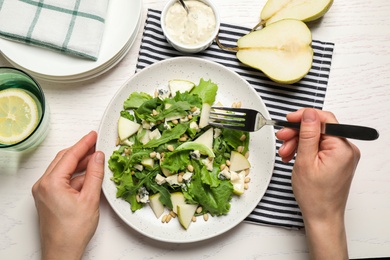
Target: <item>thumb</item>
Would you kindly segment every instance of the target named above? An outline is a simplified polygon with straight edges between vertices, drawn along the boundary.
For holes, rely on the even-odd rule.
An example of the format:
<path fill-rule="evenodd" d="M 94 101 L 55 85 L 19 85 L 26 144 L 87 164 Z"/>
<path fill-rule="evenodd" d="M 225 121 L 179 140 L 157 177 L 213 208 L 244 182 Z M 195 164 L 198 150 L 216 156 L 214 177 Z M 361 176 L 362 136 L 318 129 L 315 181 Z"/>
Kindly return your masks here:
<path fill-rule="evenodd" d="M 311 162 L 314 160 L 318 153 L 319 148 L 320 134 L 321 129 L 319 116 L 317 112 L 313 109 L 305 109 L 302 115 L 300 130 L 299 135 L 299 139 L 297 151 L 297 156 L 301 157 L 301 159 L 308 160 Z"/>
<path fill-rule="evenodd" d="M 85 178 L 82 190 L 83 195 L 91 199 L 95 199 L 100 200 L 100 195 L 104 174 L 104 163 L 105 157 L 103 152 L 98 151 L 94 153 L 92 157 L 89 161 L 87 167 L 85 175 Z"/>

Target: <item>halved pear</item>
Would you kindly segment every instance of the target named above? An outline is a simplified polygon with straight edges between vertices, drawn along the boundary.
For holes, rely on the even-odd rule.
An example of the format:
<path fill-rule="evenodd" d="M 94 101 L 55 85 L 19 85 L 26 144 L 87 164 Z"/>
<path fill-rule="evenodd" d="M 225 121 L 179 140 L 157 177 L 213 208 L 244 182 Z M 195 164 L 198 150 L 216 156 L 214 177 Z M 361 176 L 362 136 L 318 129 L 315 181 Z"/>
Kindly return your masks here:
<path fill-rule="evenodd" d="M 274 23 L 260 30 L 254 31 L 242 37 L 237 41 L 236 56 L 241 62 L 249 66 L 260 70 L 271 79 L 280 83 L 291 84 L 296 82 L 303 78 L 309 71 L 312 65 L 313 57 L 313 50 L 311 46 L 312 41 L 311 32 L 304 22 L 294 19 L 285 19 Z"/>
<path fill-rule="evenodd" d="M 323 16 L 330 8 L 333 3 L 333 0 L 268 0 L 261 12 L 260 19 L 261 17 L 262 24 L 268 25 L 280 20 L 287 19 L 297 19 L 306 22 L 315 20 Z"/>

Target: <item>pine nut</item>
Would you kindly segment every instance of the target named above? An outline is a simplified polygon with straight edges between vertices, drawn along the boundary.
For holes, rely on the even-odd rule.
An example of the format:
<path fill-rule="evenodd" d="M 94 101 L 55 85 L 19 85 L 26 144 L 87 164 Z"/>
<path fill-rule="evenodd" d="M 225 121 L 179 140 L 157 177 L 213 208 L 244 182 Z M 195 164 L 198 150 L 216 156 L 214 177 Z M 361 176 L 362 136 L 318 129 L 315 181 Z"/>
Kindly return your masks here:
<path fill-rule="evenodd" d="M 191 165 L 187 165 L 187 170 L 191 172 L 195 171 L 194 170 L 194 167 Z"/>
<path fill-rule="evenodd" d="M 170 211 L 169 214 L 173 217 L 171 218 L 176 218 L 177 214 L 173 211 Z"/>
<path fill-rule="evenodd" d="M 247 183 L 244 184 L 244 189 L 247 190 L 248 190 L 249 187 Z"/>
<path fill-rule="evenodd" d="M 120 145 L 120 141 L 121 143 L 119 136 L 116 141 L 116 146 Z"/>
<path fill-rule="evenodd" d="M 250 158 L 249 157 L 249 151 L 247 151 L 244 156 L 245 156 L 246 159 Z"/>
<path fill-rule="evenodd" d="M 236 108 L 241 108 L 242 104 L 241 100 L 240 102 L 239 100 L 236 104 Z"/>
<path fill-rule="evenodd" d="M 167 149 L 172 152 L 173 150 L 174 152 L 174 148 L 173 145 L 169 145 L 168 144 Z"/>
<path fill-rule="evenodd" d="M 171 121 L 173 122 L 172 123 L 176 125 L 180 122 L 179 121 L 175 119 Z"/>
<path fill-rule="evenodd" d="M 198 214 L 202 212 L 203 208 L 200 206 L 196 209 L 196 213 L 198 213 Z"/>
<path fill-rule="evenodd" d="M 183 176 L 182 175 L 178 175 L 177 178 L 178 183 L 182 183 L 183 181 Z"/>
<path fill-rule="evenodd" d="M 193 117 L 192 115 L 191 115 L 189 115 L 187 116 L 190 121 Z"/>
<path fill-rule="evenodd" d="M 231 164 L 230 160 L 226 160 L 225 164 L 226 162 L 226 166 L 230 166 Z"/>
<path fill-rule="evenodd" d="M 246 139 L 246 135 L 244 134 L 240 137 L 240 141 L 245 141 Z"/>
<path fill-rule="evenodd" d="M 157 154 L 154 150 L 153 152 L 151 152 L 149 156 L 151 157 L 149 158 L 155 158 Z"/>
<path fill-rule="evenodd" d="M 251 179 L 249 178 L 251 177 L 246 177 L 244 181 L 245 183 L 249 183 Z"/>
<path fill-rule="evenodd" d="M 170 221 L 172 218 L 173 217 L 169 214 L 168 214 L 166 219 L 166 223 L 170 222 Z"/>
<path fill-rule="evenodd" d="M 237 148 L 237 152 L 242 153 L 244 149 L 244 147 L 242 146 L 238 146 Z"/>
<path fill-rule="evenodd" d="M 191 112 L 195 112 L 198 108 L 195 106 L 190 109 Z"/>
<path fill-rule="evenodd" d="M 226 164 L 221 164 L 220 169 L 221 171 L 225 169 L 226 168 Z"/>
<path fill-rule="evenodd" d="M 164 215 L 161 220 L 162 223 L 165 223 L 167 218 L 167 215 Z"/>
<path fill-rule="evenodd" d="M 196 222 L 197 219 L 196 216 L 193 216 L 192 218 L 192 222 Z"/>
<path fill-rule="evenodd" d="M 208 221 L 209 217 L 209 215 L 207 213 L 203 215 L 203 219 L 206 221 Z"/>

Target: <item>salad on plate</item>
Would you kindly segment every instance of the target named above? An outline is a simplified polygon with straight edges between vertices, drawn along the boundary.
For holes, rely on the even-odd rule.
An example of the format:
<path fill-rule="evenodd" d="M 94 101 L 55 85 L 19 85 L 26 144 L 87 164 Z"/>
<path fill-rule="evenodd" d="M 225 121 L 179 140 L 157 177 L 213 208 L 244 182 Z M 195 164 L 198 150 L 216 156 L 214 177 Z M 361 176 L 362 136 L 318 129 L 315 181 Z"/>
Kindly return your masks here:
<path fill-rule="evenodd" d="M 215 128 L 208 125 L 208 118 L 211 107 L 216 101 L 218 86 L 210 80 L 201 79 L 197 85 L 190 81 L 174 79 L 169 81 L 166 86 L 158 87 L 153 95 L 143 92 L 132 92 L 123 104 L 123 109 L 119 114 L 117 148 L 110 157 L 107 165 L 113 174 L 111 179 L 117 187 L 116 196 L 128 202 L 132 213 L 146 206 L 150 206 L 157 218 L 164 222 L 168 222 L 177 216 L 181 226 L 188 230 L 191 223 L 196 221 L 196 216 L 203 215 L 206 221 L 209 215 L 214 216 L 227 215 L 230 209 L 232 197 L 242 195 L 248 187 L 250 164 L 248 160 L 249 152 L 249 133 L 230 129 Z"/>

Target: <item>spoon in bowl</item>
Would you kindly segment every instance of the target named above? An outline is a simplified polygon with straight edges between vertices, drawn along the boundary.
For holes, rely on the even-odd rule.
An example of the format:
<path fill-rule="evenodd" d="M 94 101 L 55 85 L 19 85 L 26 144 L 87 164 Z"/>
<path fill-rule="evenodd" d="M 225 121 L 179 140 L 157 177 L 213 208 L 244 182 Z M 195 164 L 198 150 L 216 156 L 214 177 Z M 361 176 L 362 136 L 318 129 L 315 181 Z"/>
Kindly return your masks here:
<path fill-rule="evenodd" d="M 189 11 L 189 10 L 187 6 L 184 2 L 183 0 L 178 0 L 185 10 L 188 15 Z"/>

